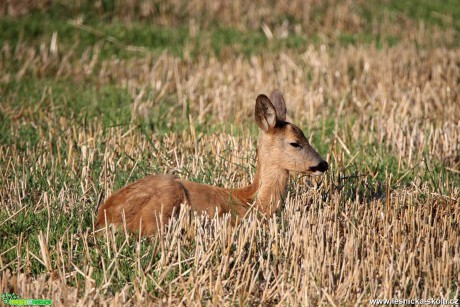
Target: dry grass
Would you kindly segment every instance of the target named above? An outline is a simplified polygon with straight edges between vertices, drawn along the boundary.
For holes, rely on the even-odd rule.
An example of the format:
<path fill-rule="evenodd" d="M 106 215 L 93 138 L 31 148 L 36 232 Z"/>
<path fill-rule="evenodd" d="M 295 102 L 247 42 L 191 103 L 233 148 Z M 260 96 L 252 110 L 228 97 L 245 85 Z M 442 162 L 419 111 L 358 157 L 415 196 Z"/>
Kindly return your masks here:
<path fill-rule="evenodd" d="M 283 52 L 279 55 L 265 54 L 248 58 L 231 56 L 225 59 L 203 58 L 185 60 L 173 57 L 165 53 L 160 56 L 122 60 L 99 60 L 98 46 L 78 56 L 71 53 L 58 57 L 51 57 L 48 49 L 42 49 L 39 53 L 22 45 L 16 46 L 14 58 L 22 67 L 13 76 L 7 68 L 18 64 L 9 62 L 13 51 L 7 45 L 3 48 L 5 72 L 3 82 L 46 76 L 53 79 L 70 79 L 81 83 L 92 82 L 98 87 L 113 85 L 126 89 L 132 98 L 130 105 L 132 121 L 150 119 L 158 109 L 159 101 L 171 98 L 181 111 L 178 118 L 167 118 L 171 122 L 188 120 L 188 112 L 199 124 L 233 120 L 245 123 L 252 118 L 253 99 L 259 93 L 278 86 L 285 92 L 291 113 L 297 122 L 303 122 L 308 126 L 319 127 L 317 121 L 333 117 L 354 119 L 347 123 L 347 131 L 341 131 L 341 139 L 347 143 L 358 143 L 364 138 L 370 143 L 385 144 L 410 165 L 428 148 L 428 153 L 454 167 L 458 164 L 460 103 L 458 83 L 460 72 L 460 53 L 456 50 L 437 48 L 419 52 L 415 47 L 403 45 L 382 51 L 367 47 L 348 47 L 329 49 L 323 45 L 316 47 L 310 46 L 303 54 L 291 54 Z M 10 102 L 4 106 L 4 113 L 16 118 L 23 115 L 13 108 L 8 109 Z"/>
<path fill-rule="evenodd" d="M 301 50 L 264 51 L 247 57 L 234 54 L 232 48 L 217 57 L 192 56 L 185 51 L 181 59 L 166 51 L 161 54 L 142 53 L 128 58 L 103 57 L 101 43 L 82 50 L 60 47 L 59 36 L 56 43 L 32 46 L 26 41 L 2 43 L 0 54 L 1 133 L 0 154 L 0 234 L 5 243 L 0 250 L 1 292 L 13 291 L 25 298 L 51 298 L 55 305 L 195 305 L 206 304 L 239 305 L 335 305 L 368 304 L 372 298 L 452 298 L 460 296 L 460 142 L 459 51 L 444 46 L 422 49 L 407 41 L 390 48 L 377 49 L 372 46 L 353 45 L 331 48 L 324 44 L 310 45 Z M 229 227 L 228 218 L 212 219 L 183 210 L 164 232 L 154 237 L 142 239 L 122 231 L 103 230 L 100 236 L 93 236 L 95 212 L 98 202 L 122 185 L 152 173 L 168 173 L 206 183 L 230 187 L 243 186 L 252 180 L 256 154 L 257 132 L 252 120 L 255 97 L 278 86 L 285 93 L 291 115 L 332 168 L 321 178 L 294 177 L 283 211 L 268 221 L 251 215 L 236 228 Z M 197 5 L 185 10 L 189 19 L 204 10 L 223 18 L 223 22 L 236 25 L 236 17 L 206 1 L 195 1 Z M 271 13 L 253 8 L 242 18 L 242 28 L 262 26 L 250 22 Z M 173 1 L 162 22 L 171 25 L 183 1 Z M 297 15 L 297 3 L 279 8 Z M 325 34 L 338 24 L 334 23 L 320 27 Z M 420 32 L 413 29 L 406 35 L 414 37 Z M 342 14 L 344 19 L 353 19 L 353 15 Z M 275 20 L 266 21 L 274 29 Z"/>
<path fill-rule="evenodd" d="M 150 1 L 138 0 L 114 1 L 76 1 L 62 0 L 54 3 L 66 8 L 61 13 L 66 15 L 71 12 L 78 17 L 73 21 L 84 22 L 85 11 L 103 19 L 108 19 L 129 25 L 140 21 L 165 27 L 186 26 L 193 37 L 201 31 L 222 27 L 228 27 L 243 30 L 262 30 L 269 40 L 276 39 L 284 39 L 294 34 L 309 38 L 316 37 L 329 44 L 342 39 L 355 41 L 358 36 L 369 42 L 377 42 L 385 44 L 396 39 L 407 42 L 433 46 L 445 45 L 454 46 L 458 45 L 460 24 L 456 15 L 459 11 L 454 0 L 447 0 L 444 4 L 423 0 L 419 3 L 408 1 L 401 2 L 389 0 L 383 1 L 364 1 L 338 0 L 328 1 L 312 0 L 276 1 L 264 0 L 250 1 L 174 0 L 168 1 L 154 0 Z M 0 3 L 0 16 L 23 16 L 38 11 L 45 11 L 53 6 L 53 1 L 45 0 L 25 0 L 15 1 L 7 0 Z"/>
<path fill-rule="evenodd" d="M 278 221 L 272 218 L 266 225 L 251 216 L 235 229 L 229 228 L 227 220 L 209 220 L 195 216 L 190 219 L 188 211 L 184 211 L 177 222 L 173 223 L 162 236 L 144 240 L 108 231 L 102 243 L 86 231 L 78 235 L 68 235 L 59 240 L 54 249 L 60 260 L 50 267 L 51 277 L 29 278 L 21 274 L 14 281 L 24 297 L 41 296 L 52 298 L 57 305 L 102 303 L 108 299 L 114 304 L 129 304 L 160 303 L 194 305 L 200 303 L 269 304 L 280 303 L 284 305 L 327 304 L 342 302 L 368 302 L 368 298 L 407 297 L 457 297 L 458 263 L 459 238 L 451 223 L 459 218 L 459 211 L 452 202 L 439 197 L 428 197 L 426 206 L 413 204 L 421 192 L 401 191 L 391 193 L 386 201 L 343 201 L 339 193 L 334 193 L 323 202 L 317 191 L 311 189 L 288 199 L 284 210 Z M 83 262 L 93 263 L 95 257 L 105 274 L 100 286 L 92 278 L 93 271 L 102 269 L 90 265 L 83 267 L 72 266 L 72 257 L 67 250 L 79 249 L 77 245 L 84 245 Z M 129 250 L 131 268 L 130 281 L 112 296 L 107 296 L 112 284 L 123 274 L 118 267 L 120 262 L 126 262 L 125 254 Z M 78 288 L 68 287 L 69 281 L 76 281 Z M 94 249 L 96 256 L 90 254 L 89 249 Z M 79 274 L 85 278 L 77 281 Z M 46 260 L 41 254 L 37 259 Z"/>

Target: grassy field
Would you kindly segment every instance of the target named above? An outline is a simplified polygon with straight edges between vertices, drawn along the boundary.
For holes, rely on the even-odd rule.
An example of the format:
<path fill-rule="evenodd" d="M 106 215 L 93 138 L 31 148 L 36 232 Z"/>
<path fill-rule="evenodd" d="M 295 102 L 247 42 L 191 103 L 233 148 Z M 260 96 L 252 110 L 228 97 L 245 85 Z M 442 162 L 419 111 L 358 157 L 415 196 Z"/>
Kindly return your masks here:
<path fill-rule="evenodd" d="M 4 1 L 0 5 L 0 293 L 13 292 L 24 298 L 51 298 L 54 306 L 85 305 L 290 305 L 368 305 L 373 298 L 460 298 L 460 6 L 454 1 L 301 1 L 218 2 L 205 0 L 141 1 Z M 228 217 L 210 219 L 183 208 L 178 219 L 157 236 L 146 238 L 108 228 L 101 237 L 93 235 L 96 209 L 113 191 L 148 174 L 165 173 L 199 182 L 228 187 L 240 187 L 252 181 L 255 167 L 258 131 L 253 119 L 254 100 L 260 92 L 267 94 L 279 87 L 285 95 L 290 115 L 303 130 L 313 146 L 331 165 L 325 177 L 293 176 L 283 211 L 267 221 L 251 216 L 232 229 Z"/>

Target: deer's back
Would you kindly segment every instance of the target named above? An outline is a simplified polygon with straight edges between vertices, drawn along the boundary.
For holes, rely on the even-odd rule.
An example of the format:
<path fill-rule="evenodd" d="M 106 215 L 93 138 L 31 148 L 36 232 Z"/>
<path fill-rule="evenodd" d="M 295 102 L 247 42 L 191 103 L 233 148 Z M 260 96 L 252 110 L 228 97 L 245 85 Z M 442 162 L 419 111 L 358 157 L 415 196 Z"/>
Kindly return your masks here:
<path fill-rule="evenodd" d="M 185 192 L 188 204 L 192 207 L 192 210 L 199 212 L 206 212 L 211 216 L 218 214 L 232 213 L 233 215 L 237 215 L 241 217 L 246 213 L 246 207 L 234 193 L 233 195 L 232 190 L 185 180 L 177 180 L 183 187 Z"/>
<path fill-rule="evenodd" d="M 199 212 L 206 212 L 211 216 L 217 214 L 232 213 L 242 217 L 246 211 L 245 207 L 241 205 L 241 201 L 226 189 L 184 180 L 177 179 L 171 176 L 165 175 L 152 175 L 139 180 L 115 192 L 109 198 L 99 209 L 97 219 L 97 225 L 102 226 L 112 223 L 115 225 L 123 225 L 123 217 L 127 228 L 134 231 L 141 229 L 143 233 L 147 235 L 156 232 L 160 226 L 166 224 L 172 215 L 178 213 L 181 204 L 187 204 L 191 206 L 192 210 Z"/>
<path fill-rule="evenodd" d="M 186 203 L 186 199 L 184 190 L 181 184 L 175 181 L 172 176 L 162 175 L 153 175 L 141 179 L 119 190 L 110 196 L 108 200 L 99 208 L 97 219 L 98 225 L 103 226 L 105 222 L 119 225 L 123 223 L 123 214 L 127 227 L 131 230 L 138 231 L 141 224 L 143 233 L 148 234 L 156 231 L 160 225 L 160 222 L 166 223 L 174 212 L 177 213 L 181 203 Z"/>

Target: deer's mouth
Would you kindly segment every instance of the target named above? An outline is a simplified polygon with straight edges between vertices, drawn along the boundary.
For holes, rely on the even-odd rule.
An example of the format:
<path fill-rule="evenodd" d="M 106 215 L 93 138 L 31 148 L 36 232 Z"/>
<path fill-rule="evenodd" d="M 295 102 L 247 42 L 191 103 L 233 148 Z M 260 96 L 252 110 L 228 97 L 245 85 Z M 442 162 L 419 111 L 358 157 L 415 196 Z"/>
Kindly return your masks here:
<path fill-rule="evenodd" d="M 326 161 L 322 161 L 317 165 L 309 168 L 309 172 L 313 174 L 314 175 L 321 175 L 328 170 L 328 164 Z"/>

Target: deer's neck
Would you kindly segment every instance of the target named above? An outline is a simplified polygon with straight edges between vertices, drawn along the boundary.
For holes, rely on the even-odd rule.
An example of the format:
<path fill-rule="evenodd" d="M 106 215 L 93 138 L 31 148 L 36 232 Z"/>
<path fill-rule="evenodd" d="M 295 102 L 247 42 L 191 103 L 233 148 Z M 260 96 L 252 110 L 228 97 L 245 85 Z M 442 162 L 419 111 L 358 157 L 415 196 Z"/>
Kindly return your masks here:
<path fill-rule="evenodd" d="M 273 166 L 271 165 L 264 164 L 260 157 L 258 160 L 255 177 L 253 183 L 246 187 L 240 189 L 236 189 L 236 193 L 235 193 L 243 204 L 255 202 L 257 209 L 267 216 L 271 216 L 275 211 L 276 209 L 280 207 L 286 195 L 286 191 L 289 178 L 289 172 Z"/>

